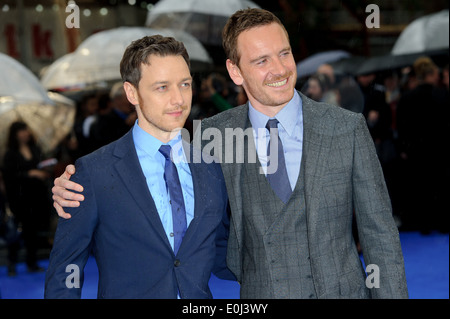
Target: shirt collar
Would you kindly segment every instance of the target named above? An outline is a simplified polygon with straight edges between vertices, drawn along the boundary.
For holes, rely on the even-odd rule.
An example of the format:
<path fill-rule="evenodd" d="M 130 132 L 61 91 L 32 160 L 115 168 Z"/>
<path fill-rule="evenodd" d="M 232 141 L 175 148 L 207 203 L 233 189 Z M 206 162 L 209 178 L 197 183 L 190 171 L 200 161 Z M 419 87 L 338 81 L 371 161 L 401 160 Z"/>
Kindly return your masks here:
<path fill-rule="evenodd" d="M 295 89 L 293 98 L 289 101 L 287 105 L 278 112 L 275 117 L 283 127 L 286 132 L 291 136 L 294 132 L 295 127 L 302 113 L 302 101 L 297 91 Z M 256 129 L 261 128 L 265 128 L 267 121 L 271 118 L 266 115 L 256 110 L 249 101 L 249 118 L 253 128 Z"/>
<path fill-rule="evenodd" d="M 170 145 L 173 150 L 178 150 L 176 156 L 182 156 L 184 159 L 184 154 L 183 150 L 182 141 L 181 131 L 177 133 L 175 137 L 167 143 L 162 142 L 141 128 L 138 124 L 138 120 L 137 119 L 133 127 L 133 138 L 135 145 L 135 147 L 153 157 L 159 153 L 159 149 L 163 144 Z"/>

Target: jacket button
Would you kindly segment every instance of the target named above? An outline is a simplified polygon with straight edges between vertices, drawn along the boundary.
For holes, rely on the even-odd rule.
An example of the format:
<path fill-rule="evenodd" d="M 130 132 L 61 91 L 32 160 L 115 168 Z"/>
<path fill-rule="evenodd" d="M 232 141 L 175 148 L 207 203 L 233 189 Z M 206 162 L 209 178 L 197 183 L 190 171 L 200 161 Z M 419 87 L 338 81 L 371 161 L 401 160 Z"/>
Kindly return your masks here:
<path fill-rule="evenodd" d="M 180 260 L 176 259 L 174 262 L 174 266 L 177 267 L 179 267 L 181 263 Z"/>

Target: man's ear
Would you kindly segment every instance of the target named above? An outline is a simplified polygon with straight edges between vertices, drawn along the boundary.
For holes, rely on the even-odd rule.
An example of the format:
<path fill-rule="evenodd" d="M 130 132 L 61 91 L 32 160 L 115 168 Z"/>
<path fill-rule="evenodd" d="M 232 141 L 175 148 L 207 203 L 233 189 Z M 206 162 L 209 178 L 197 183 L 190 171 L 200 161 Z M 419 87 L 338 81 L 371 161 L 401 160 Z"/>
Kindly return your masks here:
<path fill-rule="evenodd" d="M 242 85 L 243 81 L 239 67 L 235 64 L 229 59 L 227 59 L 226 64 L 227 69 L 230 77 L 235 84 L 239 86 Z"/>
<path fill-rule="evenodd" d="M 128 100 L 131 104 L 135 106 L 139 104 L 139 101 L 137 89 L 129 82 L 124 82 L 124 89 Z"/>

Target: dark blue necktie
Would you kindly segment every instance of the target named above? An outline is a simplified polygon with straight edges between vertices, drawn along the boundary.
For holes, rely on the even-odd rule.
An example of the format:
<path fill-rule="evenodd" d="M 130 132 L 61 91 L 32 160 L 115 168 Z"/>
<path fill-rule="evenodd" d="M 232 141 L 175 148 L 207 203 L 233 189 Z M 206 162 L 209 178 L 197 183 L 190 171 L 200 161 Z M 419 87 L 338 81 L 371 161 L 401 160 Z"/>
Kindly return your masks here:
<path fill-rule="evenodd" d="M 267 150 L 268 161 L 267 178 L 272 188 L 279 198 L 285 203 L 288 201 L 292 192 L 286 168 L 283 145 L 280 138 L 278 134 L 278 129 L 277 124 L 280 122 L 276 119 L 270 119 L 266 125 L 266 129 L 269 130 L 270 135 L 270 139 Z M 274 139 L 278 139 L 277 156 L 278 163 L 277 168 L 273 173 L 269 173 L 270 169 L 269 169 L 271 161 L 276 158 L 272 158 L 270 153 L 271 143 Z"/>
<path fill-rule="evenodd" d="M 161 145 L 159 151 L 165 158 L 165 166 L 164 177 L 169 194 L 172 211 L 174 242 L 174 252 L 176 256 L 187 228 L 186 212 L 184 202 L 181 186 L 176 166 L 171 159 L 170 153 L 172 148 L 168 145 Z"/>

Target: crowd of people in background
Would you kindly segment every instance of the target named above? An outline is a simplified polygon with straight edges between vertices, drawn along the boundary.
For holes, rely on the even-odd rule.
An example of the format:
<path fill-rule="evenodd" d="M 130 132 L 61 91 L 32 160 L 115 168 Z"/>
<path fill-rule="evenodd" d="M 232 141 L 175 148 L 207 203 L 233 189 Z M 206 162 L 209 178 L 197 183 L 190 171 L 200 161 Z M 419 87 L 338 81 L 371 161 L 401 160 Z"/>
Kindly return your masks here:
<path fill-rule="evenodd" d="M 419 230 L 425 234 L 433 230 L 448 232 L 448 209 L 445 204 L 445 198 L 450 192 L 448 181 L 450 176 L 449 157 L 446 147 L 450 137 L 449 74 L 448 64 L 441 70 L 429 57 L 425 56 L 417 59 L 411 67 L 354 76 L 345 76 L 335 75 L 330 65 L 322 65 L 299 89 L 312 99 L 337 105 L 351 111 L 363 113 L 376 148 L 391 198 L 394 213 L 400 229 L 409 230 Z"/>
<path fill-rule="evenodd" d="M 297 89 L 313 100 L 327 102 L 354 112 L 363 113 L 377 150 L 391 198 L 394 213 L 400 230 L 419 230 L 424 233 L 436 230 L 448 232 L 448 210 L 444 204 L 445 196 L 450 194 L 448 181 L 450 177 L 449 156 L 445 146 L 450 136 L 449 76 L 448 64 L 440 70 L 428 57 L 418 58 L 413 66 L 399 70 L 354 76 L 335 74 L 331 65 L 324 64 L 304 82 Z M 38 231 L 52 229 L 51 219 L 57 215 L 52 211 L 50 187 L 54 177 L 59 176 L 66 164 L 74 163 L 76 159 L 93 151 L 119 138 L 132 128 L 137 118 L 136 112 L 127 99 L 121 82 L 112 85 L 111 89 L 85 92 L 77 104 L 77 114 L 72 133 L 61 144 L 56 155 L 59 164 L 50 168 L 38 167 L 44 158 L 25 123 L 17 122 L 11 126 L 7 152 L 3 160 L 0 184 L 0 209 L 3 221 L 0 235 L 6 236 L 7 205 L 21 234 L 21 238 L 8 238 L 9 275 L 15 275 L 15 265 L 18 259 L 17 254 L 22 242 L 27 251 L 26 260 L 29 271 L 43 271 L 36 265 L 36 251 L 39 244 Z M 243 89 L 234 85 L 226 76 L 217 71 L 197 78 L 193 96 L 192 110 L 185 127 L 192 134 L 192 121 L 203 119 L 247 102 L 247 98 Z M 47 241 L 51 246 L 51 237 Z"/>

